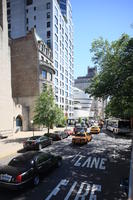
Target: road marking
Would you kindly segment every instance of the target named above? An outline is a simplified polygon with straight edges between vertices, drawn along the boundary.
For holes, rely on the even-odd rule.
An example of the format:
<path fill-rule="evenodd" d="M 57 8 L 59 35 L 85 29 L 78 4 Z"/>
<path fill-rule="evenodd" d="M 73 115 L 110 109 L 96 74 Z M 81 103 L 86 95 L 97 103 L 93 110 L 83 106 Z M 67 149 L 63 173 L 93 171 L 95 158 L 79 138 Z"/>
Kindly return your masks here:
<path fill-rule="evenodd" d="M 79 200 L 77 199 L 85 200 L 85 198 L 88 194 L 91 188 L 90 184 L 85 183 L 87 182 L 82 182 L 80 187 L 74 200 Z M 85 193 L 81 194 L 83 189 L 86 184 L 87 186 Z"/>
<path fill-rule="evenodd" d="M 81 153 L 80 151 L 79 153 L 75 155 L 73 159 L 70 161 L 73 162 Z"/>
<path fill-rule="evenodd" d="M 77 160 L 74 164 L 75 167 L 82 167 L 93 168 L 97 169 L 104 170 L 106 169 L 106 165 L 105 165 L 107 161 L 107 159 L 105 158 L 98 157 L 94 157 L 90 156 L 86 158 L 86 156 L 78 155 L 78 159 Z M 74 160 L 77 158 L 76 156 Z"/>
<path fill-rule="evenodd" d="M 56 196 L 59 191 L 60 191 L 60 187 L 61 185 L 66 186 L 68 184 L 69 180 L 64 179 L 59 182 L 59 183 L 49 195 L 45 200 L 50 200 L 52 196 Z"/>
<path fill-rule="evenodd" d="M 72 193 L 74 189 L 77 184 L 77 182 L 74 182 L 74 183 L 70 189 L 67 195 L 64 200 L 68 200 Z"/>
<path fill-rule="evenodd" d="M 94 184 L 92 183 L 82 182 L 81 181 L 80 186 L 74 199 L 75 200 L 80 200 L 78 199 L 85 200 L 87 198 L 88 200 L 88 194 L 90 195 L 89 198 L 89 200 L 95 200 L 97 199 L 97 195 L 94 193 L 99 192 L 101 192 L 101 185 Z M 59 182 L 59 183 L 48 196 L 45 200 L 49 200 L 54 196 L 56 196 L 61 189 L 61 186 L 67 186 L 69 182 L 69 180 L 65 179 L 64 179 Z M 64 199 L 64 200 L 68 200 L 71 199 L 71 194 L 74 192 L 72 191 L 76 192 L 76 187 L 78 182 L 76 180 L 72 185 L 67 194 L 65 198 Z M 64 190 L 63 191 L 64 193 Z"/>

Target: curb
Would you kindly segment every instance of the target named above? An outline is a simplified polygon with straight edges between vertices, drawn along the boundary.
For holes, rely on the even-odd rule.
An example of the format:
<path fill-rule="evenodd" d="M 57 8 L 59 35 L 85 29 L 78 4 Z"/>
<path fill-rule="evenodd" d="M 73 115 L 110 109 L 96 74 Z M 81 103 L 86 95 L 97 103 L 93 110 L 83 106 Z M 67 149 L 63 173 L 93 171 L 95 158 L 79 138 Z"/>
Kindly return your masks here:
<path fill-rule="evenodd" d="M 129 187 L 128 200 L 133 200 L 133 139 L 132 141 L 132 150 L 131 155 L 130 168 L 129 182 Z"/>

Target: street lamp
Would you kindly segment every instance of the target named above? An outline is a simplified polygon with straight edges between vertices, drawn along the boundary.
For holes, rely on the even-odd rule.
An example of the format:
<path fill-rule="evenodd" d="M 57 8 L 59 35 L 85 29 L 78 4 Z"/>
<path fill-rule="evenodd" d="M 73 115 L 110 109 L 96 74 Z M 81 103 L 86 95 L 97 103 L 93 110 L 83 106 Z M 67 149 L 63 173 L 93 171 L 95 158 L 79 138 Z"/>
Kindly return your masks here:
<path fill-rule="evenodd" d="M 34 137 L 34 121 L 32 120 L 30 121 L 32 125 L 33 135 Z"/>

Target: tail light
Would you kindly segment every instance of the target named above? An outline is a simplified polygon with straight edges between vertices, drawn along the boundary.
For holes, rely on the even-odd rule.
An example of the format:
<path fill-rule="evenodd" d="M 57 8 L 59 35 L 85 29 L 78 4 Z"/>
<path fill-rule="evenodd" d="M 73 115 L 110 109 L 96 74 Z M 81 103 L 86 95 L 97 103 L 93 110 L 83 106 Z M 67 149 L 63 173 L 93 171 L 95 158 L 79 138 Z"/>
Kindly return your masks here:
<path fill-rule="evenodd" d="M 22 175 L 18 175 L 16 178 L 16 182 L 19 183 L 23 182 L 22 181 Z"/>

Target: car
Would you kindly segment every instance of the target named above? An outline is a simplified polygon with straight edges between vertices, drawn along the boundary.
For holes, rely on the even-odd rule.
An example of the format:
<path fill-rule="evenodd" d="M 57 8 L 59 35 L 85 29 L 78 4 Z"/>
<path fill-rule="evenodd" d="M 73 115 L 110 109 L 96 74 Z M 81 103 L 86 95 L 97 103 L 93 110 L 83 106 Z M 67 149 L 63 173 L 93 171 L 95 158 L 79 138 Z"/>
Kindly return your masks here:
<path fill-rule="evenodd" d="M 68 133 L 61 131 L 56 131 L 53 133 L 45 134 L 46 136 L 52 138 L 53 141 L 61 140 L 68 137 L 69 136 Z"/>
<path fill-rule="evenodd" d="M 100 126 L 94 125 L 90 127 L 90 133 L 93 134 L 99 134 L 100 132 L 100 128 L 98 127 Z"/>
<path fill-rule="evenodd" d="M 66 129 L 63 131 L 69 135 L 73 135 L 73 130 L 69 129 Z"/>
<path fill-rule="evenodd" d="M 83 131 L 87 131 L 87 127 L 77 126 L 75 126 L 74 131 L 75 134 L 79 133 Z"/>
<path fill-rule="evenodd" d="M 8 137 L 9 136 L 3 136 L 1 133 L 0 135 L 0 139 L 4 139 Z"/>
<path fill-rule="evenodd" d="M 23 142 L 23 148 L 27 150 L 40 150 L 45 147 L 52 144 L 52 139 L 46 136 L 34 136 L 27 139 L 27 140 Z"/>
<path fill-rule="evenodd" d="M 39 184 L 40 180 L 49 170 L 60 166 L 62 161 L 62 157 L 60 156 L 56 156 L 52 154 L 48 153 L 44 153 L 43 151 L 30 151 L 13 158 L 7 165 L 3 166 L 0 167 L 0 188 L 5 188 L 14 190 L 18 190 L 23 188 L 29 184 L 31 184 L 31 183 L 35 186 L 37 186 Z"/>
<path fill-rule="evenodd" d="M 91 142 L 92 137 L 90 133 L 86 132 L 83 130 L 82 131 L 76 134 L 72 139 L 72 144 L 87 144 L 90 140 Z"/>

